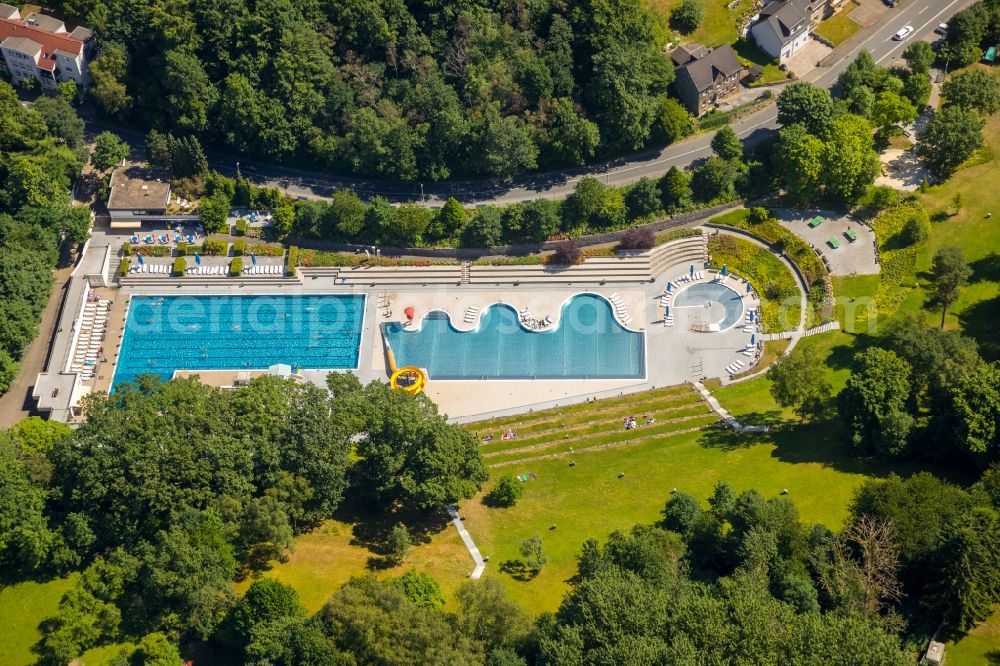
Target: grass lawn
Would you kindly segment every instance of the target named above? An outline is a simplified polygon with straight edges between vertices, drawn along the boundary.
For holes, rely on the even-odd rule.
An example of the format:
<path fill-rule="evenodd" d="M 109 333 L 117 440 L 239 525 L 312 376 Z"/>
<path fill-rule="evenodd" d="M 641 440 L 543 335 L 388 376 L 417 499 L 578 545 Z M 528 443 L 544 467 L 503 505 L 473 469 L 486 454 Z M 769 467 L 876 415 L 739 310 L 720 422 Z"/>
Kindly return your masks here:
<path fill-rule="evenodd" d="M 901 307 L 913 311 L 924 311 L 926 280 L 924 274 L 929 269 L 933 253 L 943 245 L 959 245 L 974 271 L 969 285 L 963 289 L 957 303 L 949 311 L 945 325 L 951 328 L 960 327 L 979 342 L 983 355 L 992 360 L 1000 360 L 1000 337 L 995 332 L 1000 319 L 1000 190 L 997 186 L 997 164 L 994 160 L 960 170 L 943 184 L 930 187 L 927 192 L 918 195 L 934 221 L 936 213 L 941 215 L 939 221 L 932 222 L 930 241 L 916 257 L 918 285 Z M 985 134 L 989 154 L 1000 154 L 1000 115 L 995 115 L 988 121 Z M 927 312 L 928 321 L 940 321 L 940 311 Z M 954 197 L 961 195 L 961 205 L 956 214 Z"/>
<path fill-rule="evenodd" d="M 833 15 L 833 16 L 819 23 L 815 30 L 816 34 L 837 46 L 855 33 L 862 26 L 849 17 L 849 10 L 853 10 L 854 4 L 848 3 L 847 7 Z"/>
<path fill-rule="evenodd" d="M 3 638 L 0 642 L 0 664 L 7 666 L 18 666 L 36 663 L 37 657 L 32 651 L 32 646 L 42 637 L 37 627 L 41 621 L 55 614 L 62 595 L 74 583 L 75 575 L 66 578 L 53 580 L 45 583 L 23 582 L 6 586 L 0 589 L 0 627 L 5 627 Z"/>
<path fill-rule="evenodd" d="M 682 36 L 682 42 L 694 41 L 712 47 L 727 43 L 732 44 L 738 39 L 737 26 L 740 18 L 752 9 L 753 4 L 752 0 L 741 0 L 731 9 L 727 9 L 728 0 L 704 0 L 706 13 L 705 18 L 701 25 L 691 34 Z M 680 4 L 682 0 L 648 0 L 648 6 L 661 15 L 668 26 L 671 11 Z"/>
<path fill-rule="evenodd" d="M 732 45 L 741 62 L 746 66 L 759 65 L 762 69 L 762 74 L 760 78 L 749 84 L 749 87 L 755 87 L 784 80 L 790 77 L 790 72 L 782 71 L 776 61 L 758 48 L 752 40 L 740 39 Z"/>
<path fill-rule="evenodd" d="M 964 666 L 995 666 L 1000 663 L 1000 606 L 991 617 L 962 638 L 956 642 L 948 644 L 945 651 L 946 663 Z"/>

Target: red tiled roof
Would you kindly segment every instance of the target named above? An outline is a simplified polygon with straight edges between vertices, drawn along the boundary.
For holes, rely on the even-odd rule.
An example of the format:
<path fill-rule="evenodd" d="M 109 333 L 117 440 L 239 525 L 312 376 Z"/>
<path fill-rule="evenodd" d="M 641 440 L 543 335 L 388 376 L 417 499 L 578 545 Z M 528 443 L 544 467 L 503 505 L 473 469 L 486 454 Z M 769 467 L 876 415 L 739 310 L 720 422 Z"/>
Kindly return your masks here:
<path fill-rule="evenodd" d="M 74 55 L 80 55 L 84 43 L 65 34 L 54 34 L 25 24 L 18 20 L 0 19 L 0 43 L 10 37 L 21 37 L 29 39 L 41 45 L 42 52 L 39 56 L 37 66 L 42 69 L 50 71 L 55 70 L 55 51 L 63 51 Z"/>

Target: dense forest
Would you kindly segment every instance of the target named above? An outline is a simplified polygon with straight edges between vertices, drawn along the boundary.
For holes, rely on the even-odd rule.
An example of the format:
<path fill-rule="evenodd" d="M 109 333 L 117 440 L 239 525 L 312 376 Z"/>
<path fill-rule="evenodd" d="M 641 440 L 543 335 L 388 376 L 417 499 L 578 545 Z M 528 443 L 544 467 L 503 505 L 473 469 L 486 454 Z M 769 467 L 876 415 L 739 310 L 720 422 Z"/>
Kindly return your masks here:
<path fill-rule="evenodd" d="M 94 29 L 100 40 L 100 54 L 92 65 L 92 99 L 112 117 L 219 144 L 247 156 L 403 181 L 477 177 L 504 178 L 534 169 L 581 164 L 595 156 L 623 153 L 668 140 L 680 105 L 665 96 L 674 71 L 664 47 L 666 32 L 662 19 L 639 0 L 533 0 L 529 2 L 358 0 L 60 0 L 54 3 L 57 12 Z"/>
<path fill-rule="evenodd" d="M 42 98 L 31 108 L 24 108 L 10 84 L 0 81 L 0 167 L 0 325 L 0 394 L 5 393 L 16 378 L 22 353 L 35 337 L 40 316 L 48 301 L 53 279 L 52 272 L 58 261 L 62 243 L 83 243 L 89 235 L 90 212 L 88 207 L 71 207 L 68 202 L 72 185 L 86 160 L 86 149 L 83 145 L 83 123 L 68 102 L 61 97 Z"/>

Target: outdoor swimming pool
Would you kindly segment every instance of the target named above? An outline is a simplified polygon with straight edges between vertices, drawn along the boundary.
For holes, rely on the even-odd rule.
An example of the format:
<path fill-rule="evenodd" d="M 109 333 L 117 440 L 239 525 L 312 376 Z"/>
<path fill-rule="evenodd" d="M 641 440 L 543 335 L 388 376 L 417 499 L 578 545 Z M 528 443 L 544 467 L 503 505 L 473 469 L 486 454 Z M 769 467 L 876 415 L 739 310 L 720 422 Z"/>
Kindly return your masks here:
<path fill-rule="evenodd" d="M 645 374 L 644 333 L 627 330 L 618 324 L 607 301 L 594 295 L 580 294 L 569 299 L 563 306 L 556 328 L 542 332 L 528 331 L 520 325 L 516 311 L 509 306 L 497 304 L 483 310 L 478 329 L 468 332 L 457 332 L 444 312 L 431 312 L 411 331 L 397 323 L 384 324 L 384 333 L 399 366 L 411 365 L 426 369 L 431 379 L 588 379 L 643 378 Z"/>
<path fill-rule="evenodd" d="M 725 330 L 740 320 L 743 313 L 743 302 L 741 296 L 734 290 L 722 284 L 714 282 L 704 282 L 693 284 L 678 293 L 673 302 L 675 308 L 696 307 L 704 307 L 716 303 L 722 304 L 724 312 L 719 321 L 711 323 L 718 326 L 718 330 Z"/>
<path fill-rule="evenodd" d="M 278 363 L 306 369 L 352 369 L 357 368 L 365 302 L 365 295 L 268 296 L 136 296 L 131 299 L 113 384 L 117 385 L 143 374 L 156 374 L 166 380 L 177 370 L 264 369 Z"/>

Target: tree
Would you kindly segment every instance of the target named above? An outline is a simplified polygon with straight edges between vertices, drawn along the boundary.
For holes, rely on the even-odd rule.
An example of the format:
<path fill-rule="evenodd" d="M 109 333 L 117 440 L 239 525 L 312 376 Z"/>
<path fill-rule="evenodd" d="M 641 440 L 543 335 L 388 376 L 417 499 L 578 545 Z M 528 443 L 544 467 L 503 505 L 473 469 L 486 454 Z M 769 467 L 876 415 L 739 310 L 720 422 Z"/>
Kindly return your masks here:
<path fill-rule="evenodd" d="M 960 449 L 980 458 L 995 460 L 1000 458 L 1000 380 L 1000 366 L 983 364 L 960 380 L 951 390 L 951 409 L 954 419 L 953 437 Z"/>
<path fill-rule="evenodd" d="M 826 402 L 832 394 L 832 388 L 826 376 L 824 364 L 812 347 L 797 347 L 791 353 L 781 358 L 768 374 L 771 395 L 780 406 L 792 407 L 800 419 L 819 416 L 824 410 Z"/>
<path fill-rule="evenodd" d="M 929 74 L 922 72 L 913 72 L 905 79 L 902 94 L 907 97 L 918 110 L 926 107 L 931 93 L 932 85 Z"/>
<path fill-rule="evenodd" d="M 967 284 L 972 272 L 965 259 L 960 246 L 946 245 L 937 250 L 932 259 L 930 274 L 930 301 L 942 309 L 941 328 L 944 328 L 947 310 L 958 297 L 961 287 Z"/>
<path fill-rule="evenodd" d="M 670 23 L 672 27 L 685 34 L 691 33 L 699 27 L 705 18 L 705 9 L 703 0 L 682 0 L 681 4 L 676 7 L 670 14 Z"/>
<path fill-rule="evenodd" d="M 460 586 L 456 594 L 460 607 L 457 616 L 459 629 L 468 637 L 484 645 L 487 651 L 505 648 L 509 649 L 523 645 L 531 630 L 530 620 L 516 603 L 510 597 L 505 588 L 496 577 L 489 577 L 479 582 L 467 582 Z"/>
<path fill-rule="evenodd" d="M 538 148 L 524 127 L 513 116 L 501 117 L 497 109 L 490 107 L 476 132 L 476 157 L 473 162 L 479 172 L 486 176 L 509 180 L 517 173 L 533 169 L 537 166 Z"/>
<path fill-rule="evenodd" d="M 803 124 L 811 134 L 821 137 L 826 134 L 834 117 L 834 105 L 828 89 L 805 82 L 794 82 L 786 87 L 778 97 L 777 105 L 778 109 L 778 122 L 784 126 L 795 124 Z"/>
<path fill-rule="evenodd" d="M 676 492 L 668 500 L 665 507 L 663 524 L 666 529 L 684 534 L 689 532 L 702 515 L 702 510 L 696 498 L 687 493 L 681 492 Z"/>
<path fill-rule="evenodd" d="M 386 557 L 392 564 L 397 565 L 404 560 L 410 549 L 411 543 L 409 533 L 405 526 L 397 525 L 392 528 L 386 541 Z"/>
<path fill-rule="evenodd" d="M 694 169 L 691 179 L 691 189 L 694 197 L 697 201 L 705 203 L 731 200 L 736 196 L 735 189 L 737 173 L 732 163 L 713 156 Z"/>
<path fill-rule="evenodd" d="M 116 135 L 108 131 L 104 131 L 95 136 L 95 144 L 91 159 L 91 163 L 100 171 L 106 171 L 120 164 L 129 154 L 129 146 Z"/>
<path fill-rule="evenodd" d="M 835 199 L 846 202 L 855 201 L 873 181 L 879 170 L 879 159 L 874 149 L 871 127 L 867 120 L 858 116 L 847 114 L 834 119 L 828 130 L 828 137 L 824 144 L 820 181 L 826 194 Z"/>
<path fill-rule="evenodd" d="M 559 243 L 548 260 L 549 264 L 561 266 L 571 266 L 580 263 L 583 258 L 582 251 L 574 240 L 569 239 Z"/>
<path fill-rule="evenodd" d="M 947 178 L 964 162 L 970 158 L 983 144 L 983 121 L 971 110 L 954 105 L 946 107 L 934 116 L 925 128 L 918 135 L 917 152 L 940 177 Z"/>
<path fill-rule="evenodd" d="M 656 115 L 655 137 L 667 145 L 671 144 L 694 133 L 694 123 L 691 116 L 683 105 L 672 97 L 664 97 L 658 104 Z"/>
<path fill-rule="evenodd" d="M 671 167 L 658 182 L 663 208 L 668 212 L 673 212 L 686 207 L 690 202 L 692 194 L 690 186 L 690 179 L 685 173 L 676 167 Z"/>
<path fill-rule="evenodd" d="M 401 576 L 393 579 L 391 582 L 402 590 L 407 599 L 418 606 L 426 608 L 441 609 L 445 604 L 445 600 L 438 584 L 435 579 L 424 573 L 419 572 L 414 569 L 410 569 Z"/>
<path fill-rule="evenodd" d="M 324 227 L 331 236 L 342 238 L 348 241 L 354 241 L 361 234 L 365 224 L 366 208 L 364 204 L 352 191 L 344 190 L 336 190 L 331 197 L 328 211 L 324 218 Z"/>
<path fill-rule="evenodd" d="M 917 115 L 916 109 L 908 98 L 890 91 L 886 91 L 881 93 L 876 97 L 872 111 L 872 121 L 877 126 L 884 127 L 912 121 Z"/>
<path fill-rule="evenodd" d="M 927 241 L 929 236 L 930 226 L 925 212 L 924 215 L 913 215 L 908 219 L 900 233 L 901 240 L 907 245 L 919 245 Z"/>
<path fill-rule="evenodd" d="M 463 245 L 467 247 L 491 247 L 499 245 L 503 239 L 502 213 L 500 209 L 494 206 L 487 206 L 476 210 L 471 220 L 465 227 L 463 234 Z"/>
<path fill-rule="evenodd" d="M 942 85 L 941 92 L 947 106 L 956 106 L 977 111 L 983 115 L 991 115 L 1000 111 L 1000 83 L 993 74 L 984 70 L 975 69 L 954 74 Z"/>
<path fill-rule="evenodd" d="M 223 193 L 218 193 L 212 196 L 204 198 L 200 201 L 198 210 L 199 218 L 201 222 L 209 233 L 221 233 L 228 232 L 229 228 L 228 220 L 230 208 L 230 202 Z"/>
<path fill-rule="evenodd" d="M 519 550 L 528 568 L 537 574 L 547 562 L 547 557 L 543 554 L 542 541 L 541 536 L 535 535 L 521 542 Z"/>
<path fill-rule="evenodd" d="M 989 617 L 1000 597 L 1000 518 L 993 508 L 977 507 L 944 529 L 942 536 L 940 571 L 943 577 L 938 586 L 940 605 L 945 609 L 945 620 L 962 631 L 967 631 Z"/>
<path fill-rule="evenodd" d="M 126 54 L 126 49 L 122 44 L 114 42 L 105 42 L 97 58 L 89 64 L 88 71 L 92 80 L 88 93 L 106 113 L 113 115 L 121 114 L 132 105 L 133 99 L 127 92 L 126 85 L 122 80 L 125 76 L 127 67 Z"/>
<path fill-rule="evenodd" d="M 649 250 L 656 246 L 656 234 L 649 226 L 640 226 L 631 228 L 624 233 L 619 242 L 618 249 L 625 250 Z"/>
<path fill-rule="evenodd" d="M 316 621 L 339 649 L 354 656 L 355 663 L 372 664 L 407 664 L 428 663 L 440 665 L 470 666 L 483 663 L 482 648 L 463 633 L 456 631 L 443 613 L 435 609 L 420 606 L 408 600 L 401 589 L 392 583 L 379 581 L 370 576 L 363 578 L 353 578 L 335 592 L 317 616 Z"/>
<path fill-rule="evenodd" d="M 514 506 L 519 499 L 524 496 L 524 484 L 513 476 L 508 474 L 500 477 L 497 481 L 493 488 L 485 497 L 486 501 L 493 506 L 504 507 L 509 507 Z"/>
<path fill-rule="evenodd" d="M 468 220 L 468 213 L 454 197 L 449 197 L 438 213 L 436 223 L 440 227 L 442 236 L 447 237 L 454 237 L 460 234 Z"/>
<path fill-rule="evenodd" d="M 907 402 L 912 392 L 909 364 L 892 352 L 878 348 L 870 348 L 855 355 L 851 375 L 838 397 L 841 415 L 850 429 L 855 447 L 864 452 L 898 455 L 906 452 L 909 434 L 914 419 L 906 412 Z"/>
<path fill-rule="evenodd" d="M 238 600 L 228 616 L 225 629 L 229 637 L 226 644 L 237 650 L 243 652 L 253 639 L 256 628 L 260 625 L 280 622 L 289 618 L 305 618 L 305 611 L 294 588 L 269 578 L 262 578 L 253 582 L 242 597 Z"/>
<path fill-rule="evenodd" d="M 928 72 L 936 57 L 934 50 L 928 41 L 917 40 L 909 43 L 903 53 L 903 57 L 912 73 L 924 73 Z"/>
<path fill-rule="evenodd" d="M 643 177 L 625 192 L 625 204 L 628 211 L 628 217 L 632 219 L 643 218 L 658 213 L 662 208 L 659 188 L 656 181 Z"/>
<path fill-rule="evenodd" d="M 554 99 L 549 103 L 549 115 L 546 125 L 545 139 L 542 143 L 543 148 L 540 152 L 540 159 L 545 163 L 551 165 L 583 165 L 593 156 L 600 142 L 600 132 L 596 124 L 580 115 L 575 108 L 572 99 L 563 97 Z"/>
<path fill-rule="evenodd" d="M 68 101 L 62 97 L 50 97 L 44 96 L 37 99 L 33 107 L 42 117 L 49 133 L 65 143 L 71 150 L 83 145 L 84 129 L 84 122 L 77 114 Z"/>
<path fill-rule="evenodd" d="M 742 143 L 731 126 L 725 125 L 719 129 L 713 137 L 711 142 L 711 146 L 714 153 L 723 160 L 732 161 L 738 161 L 743 159 L 743 147 Z"/>
<path fill-rule="evenodd" d="M 448 503 L 474 496 L 487 477 L 476 438 L 464 428 L 448 424 L 428 399 L 392 389 L 383 383 L 373 382 L 356 395 L 362 409 L 359 431 L 366 433 L 355 446 L 358 459 L 352 466 L 358 488 L 374 506 L 389 508 L 399 505 L 429 511 Z"/>

